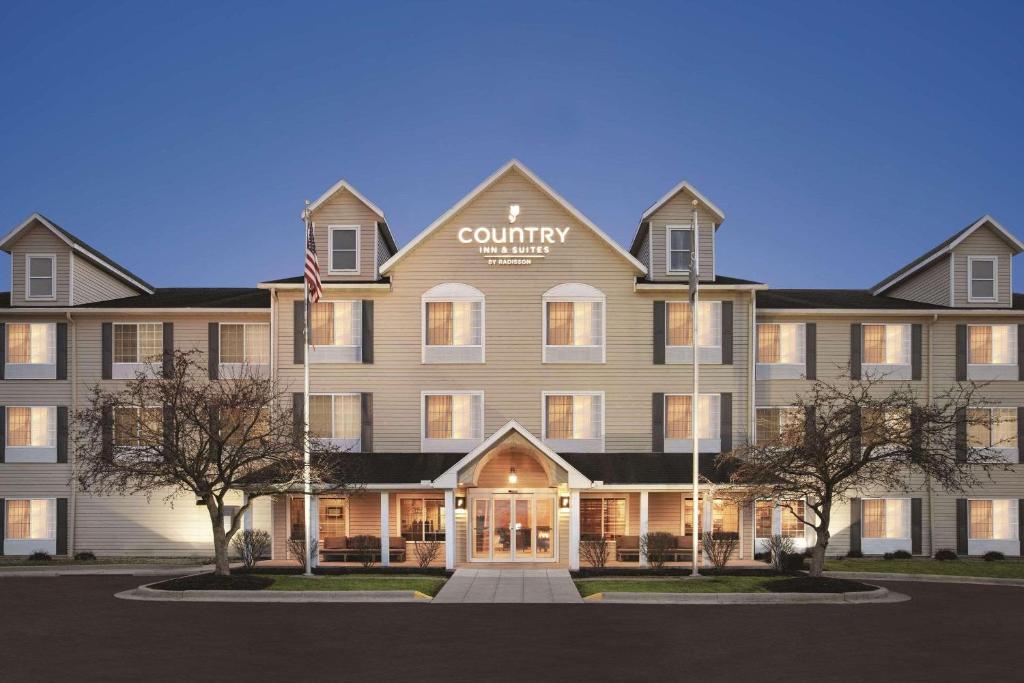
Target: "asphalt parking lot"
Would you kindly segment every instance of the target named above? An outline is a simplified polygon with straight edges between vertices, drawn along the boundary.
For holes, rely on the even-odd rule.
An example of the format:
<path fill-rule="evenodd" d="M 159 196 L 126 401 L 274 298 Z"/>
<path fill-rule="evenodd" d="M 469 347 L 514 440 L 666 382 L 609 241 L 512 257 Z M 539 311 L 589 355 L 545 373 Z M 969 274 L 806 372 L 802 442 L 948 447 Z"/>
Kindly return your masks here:
<path fill-rule="evenodd" d="M 373 604 L 235 604 L 138 602 L 115 599 L 112 594 L 145 581 L 134 576 L 0 578 L 0 681 L 332 680 L 505 681 L 735 680 L 748 676 L 752 681 L 853 680 L 939 681 L 954 680 L 1020 680 L 1020 649 L 1024 639 L 1024 588 L 914 583 L 886 584 L 914 599 L 897 604 L 781 606 L 491 605 Z"/>

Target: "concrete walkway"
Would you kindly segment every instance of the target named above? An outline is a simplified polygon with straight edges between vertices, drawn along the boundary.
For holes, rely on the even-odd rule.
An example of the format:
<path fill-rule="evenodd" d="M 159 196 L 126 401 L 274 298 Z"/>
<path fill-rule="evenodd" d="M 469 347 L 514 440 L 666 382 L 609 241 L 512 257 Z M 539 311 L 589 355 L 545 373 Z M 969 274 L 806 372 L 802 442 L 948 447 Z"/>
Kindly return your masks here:
<path fill-rule="evenodd" d="M 432 603 L 582 603 L 582 600 L 566 569 L 543 569 L 535 570 L 513 569 L 465 569 L 459 568 L 453 575 L 434 599 Z"/>

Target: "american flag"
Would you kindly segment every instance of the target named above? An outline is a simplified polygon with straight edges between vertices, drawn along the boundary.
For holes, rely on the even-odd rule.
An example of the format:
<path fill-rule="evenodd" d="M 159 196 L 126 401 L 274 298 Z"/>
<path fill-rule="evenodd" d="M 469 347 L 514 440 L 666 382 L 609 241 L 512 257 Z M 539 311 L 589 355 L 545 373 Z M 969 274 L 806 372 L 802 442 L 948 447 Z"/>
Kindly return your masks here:
<path fill-rule="evenodd" d="M 318 262 L 312 223 L 307 223 L 307 239 L 305 257 L 305 281 L 308 287 L 310 301 L 314 303 L 320 299 L 323 293 Z"/>

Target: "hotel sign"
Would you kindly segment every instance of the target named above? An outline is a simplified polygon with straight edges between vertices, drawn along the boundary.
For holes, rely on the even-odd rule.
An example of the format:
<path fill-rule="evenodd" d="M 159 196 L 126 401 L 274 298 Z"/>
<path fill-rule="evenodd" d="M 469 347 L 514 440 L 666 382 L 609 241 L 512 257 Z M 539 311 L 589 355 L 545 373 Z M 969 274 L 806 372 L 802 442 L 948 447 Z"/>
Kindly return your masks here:
<path fill-rule="evenodd" d="M 510 205 L 509 210 L 509 225 L 498 227 L 493 226 L 461 227 L 457 233 L 457 238 L 461 244 L 475 244 L 480 255 L 487 260 L 487 265 L 531 265 L 534 259 L 544 259 L 552 253 L 552 248 L 564 244 L 571 229 L 571 226 L 536 226 L 516 224 L 521 208 L 517 205 Z"/>

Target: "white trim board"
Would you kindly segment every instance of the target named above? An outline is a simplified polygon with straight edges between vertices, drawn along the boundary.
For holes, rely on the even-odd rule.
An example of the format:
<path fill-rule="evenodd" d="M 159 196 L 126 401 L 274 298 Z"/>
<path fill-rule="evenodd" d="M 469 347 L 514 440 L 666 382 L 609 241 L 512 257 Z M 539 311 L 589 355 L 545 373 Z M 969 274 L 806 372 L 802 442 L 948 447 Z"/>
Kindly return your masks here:
<path fill-rule="evenodd" d="M 348 191 L 374 213 L 382 219 L 386 219 L 382 210 L 369 200 L 354 187 L 344 179 L 341 179 L 326 191 L 303 211 L 300 217 L 305 218 L 307 212 L 311 214 L 332 197 L 338 193 L 344 190 Z"/>

